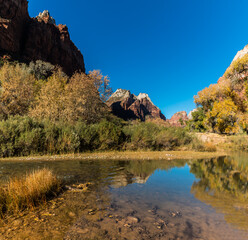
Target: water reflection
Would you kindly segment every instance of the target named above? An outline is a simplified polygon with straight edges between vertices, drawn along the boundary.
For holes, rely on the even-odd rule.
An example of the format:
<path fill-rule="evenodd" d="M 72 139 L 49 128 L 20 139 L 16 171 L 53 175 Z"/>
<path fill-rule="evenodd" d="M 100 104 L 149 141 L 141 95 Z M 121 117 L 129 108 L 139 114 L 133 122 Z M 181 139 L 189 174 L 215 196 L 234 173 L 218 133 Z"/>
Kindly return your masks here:
<path fill-rule="evenodd" d="M 66 184 L 72 184 L 72 183 L 92 181 L 96 184 L 117 187 L 126 186 L 133 183 L 145 183 L 148 179 L 157 169 L 164 170 L 168 170 L 175 167 L 180 167 L 186 164 L 186 160 L 165 161 L 161 160 L 141 161 L 143 160 L 121 161 L 109 160 L 105 161 L 99 160 L 101 161 L 90 160 L 92 161 L 65 160 L 67 161 L 44 161 L 30 162 L 26 161 L 18 162 L 19 161 L 3 162 L 0 163 L 0 182 L 5 182 L 11 177 L 20 176 L 35 169 L 43 168 L 45 167 L 54 171 L 60 178 L 64 180 Z"/>
<path fill-rule="evenodd" d="M 36 226 L 40 229 L 43 225 L 44 231 L 39 235 L 31 235 L 37 240 L 41 234 L 48 239 L 57 233 L 58 239 L 67 232 L 67 239 L 81 239 L 80 231 L 85 237 L 86 231 L 90 240 L 95 238 L 91 235 L 93 231 L 102 237 L 98 239 L 108 239 L 106 235 L 120 239 L 124 238 L 133 239 L 208 239 L 234 239 L 233 236 L 238 236 L 242 239 L 239 231 L 229 226 L 226 222 L 243 229 L 248 229 L 248 167 L 244 157 L 226 157 L 204 160 L 194 160 L 190 161 L 182 160 L 164 161 L 160 160 L 142 161 L 120 161 L 101 160 L 82 161 L 78 160 L 23 162 L 0 162 L 0 182 L 5 182 L 9 177 L 21 175 L 34 169 L 46 167 L 51 169 L 68 185 L 87 182 L 91 182 L 92 186 L 89 192 L 68 192 L 62 196 L 63 200 L 60 206 L 50 214 L 55 214 L 56 218 L 45 220 Z M 28 222 L 31 228 L 15 230 L 15 234 L 20 234 L 24 232 L 28 236 L 35 233 L 34 220 Z M 72 221 L 77 223 L 68 229 Z M 222 237 L 226 233 L 229 237 Z M 22 220 L 24 226 L 26 220 Z M 130 218 L 133 223 L 129 223 Z"/>
<path fill-rule="evenodd" d="M 238 227 L 248 229 L 248 174 L 246 165 L 240 164 L 239 160 L 232 157 L 221 157 L 215 159 L 194 161 L 194 162 L 190 164 L 191 168 L 191 172 L 200 180 L 194 182 L 192 186 L 191 191 L 197 199 L 208 204 L 209 204 L 217 210 L 225 214 L 226 221 Z"/>

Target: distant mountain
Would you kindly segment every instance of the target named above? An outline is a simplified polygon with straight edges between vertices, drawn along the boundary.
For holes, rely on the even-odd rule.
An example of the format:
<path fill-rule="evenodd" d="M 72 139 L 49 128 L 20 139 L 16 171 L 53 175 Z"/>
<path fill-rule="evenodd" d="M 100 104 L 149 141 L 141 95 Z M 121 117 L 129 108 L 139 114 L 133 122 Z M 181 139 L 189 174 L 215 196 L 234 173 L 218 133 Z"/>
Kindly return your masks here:
<path fill-rule="evenodd" d="M 113 93 L 109 99 L 108 98 L 107 105 L 112 108 L 112 113 L 117 116 L 125 120 L 131 120 L 140 119 L 141 121 L 145 121 L 148 119 L 158 118 L 164 120 L 166 120 L 165 116 L 161 113 L 161 111 L 158 107 L 154 105 L 148 95 L 149 94 L 141 93 L 137 96 L 133 94 L 128 90 L 121 89 L 117 89 L 117 91 Z"/>
<path fill-rule="evenodd" d="M 63 71 L 69 75 L 72 75 L 77 69 L 85 73 L 85 68 L 83 56 L 70 39 L 68 28 L 63 24 L 56 25 L 54 20 L 50 15 L 48 11 L 45 11 L 35 18 L 30 18 L 28 11 L 28 0 L 0 0 L 0 56 L 9 56 L 15 60 L 27 62 L 38 60 L 52 63 L 54 65 L 58 65 L 62 67 Z"/>
<path fill-rule="evenodd" d="M 181 111 L 176 113 L 170 118 L 172 119 L 168 119 L 167 122 L 172 126 L 181 127 L 186 125 L 186 123 L 189 119 L 187 114 L 186 111 Z"/>

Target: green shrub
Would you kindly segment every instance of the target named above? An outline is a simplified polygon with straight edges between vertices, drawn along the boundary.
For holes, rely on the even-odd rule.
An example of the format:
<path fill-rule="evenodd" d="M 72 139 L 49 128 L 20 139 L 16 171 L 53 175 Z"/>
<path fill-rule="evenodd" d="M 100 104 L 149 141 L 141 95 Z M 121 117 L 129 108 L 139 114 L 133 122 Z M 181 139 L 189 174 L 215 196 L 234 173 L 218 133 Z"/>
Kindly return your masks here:
<path fill-rule="evenodd" d="M 174 150 L 175 148 L 188 145 L 191 141 L 192 140 L 190 135 L 188 134 L 186 130 L 182 128 L 170 127 L 171 128 L 166 128 L 164 129 L 155 137 L 156 141 L 156 149 L 159 150 Z"/>
<path fill-rule="evenodd" d="M 204 120 L 206 117 L 203 107 L 198 107 L 196 111 L 192 112 L 192 119 L 187 122 L 187 128 L 191 131 L 201 132 L 205 132 L 206 130 L 206 128 L 204 124 Z"/>
<path fill-rule="evenodd" d="M 184 128 L 168 127 L 161 126 L 151 122 L 145 123 L 139 123 L 124 125 L 123 122 L 115 120 L 111 121 L 106 119 L 94 124 L 89 124 L 79 121 L 74 125 L 63 122 L 52 122 L 48 120 L 38 120 L 25 116 L 15 116 L 8 119 L 0 121 L 0 157 L 25 156 L 32 154 L 53 154 L 76 153 L 89 151 L 108 150 L 165 150 L 188 149 L 195 149 L 199 151 L 211 151 L 195 140 L 193 136 Z"/>
<path fill-rule="evenodd" d="M 142 149 L 149 149 L 154 150 L 156 149 L 156 145 L 155 136 L 159 133 L 162 128 L 154 123 L 148 122 L 149 123 L 141 122 L 143 123 L 139 123 L 131 124 L 129 125 L 124 128 L 124 132 L 127 137 L 127 141 L 126 148 L 129 149 L 133 150 Z"/>
<path fill-rule="evenodd" d="M 10 117 L 8 120 L 0 122 L 0 156 L 3 157 L 26 155 L 37 152 L 43 151 L 43 146 L 42 137 L 44 136 L 43 127 L 38 123 L 28 117 L 23 117 L 18 116 L 14 117 Z"/>
<path fill-rule="evenodd" d="M 191 142 L 191 138 L 185 129 L 181 128 L 160 126 L 154 123 L 149 122 L 147 123 L 142 123 L 131 125 L 125 127 L 124 131 L 127 137 L 126 149 L 136 150 L 140 149 L 161 150 L 173 150 L 180 147 L 187 145 Z"/>
<path fill-rule="evenodd" d="M 72 153 L 99 150 L 105 150 L 120 149 L 125 139 L 125 136 L 122 130 L 122 125 L 116 124 L 112 122 L 105 120 L 97 124 L 87 124 L 83 122 L 77 122 L 76 126 L 61 122 L 54 123 L 48 120 L 40 121 L 28 117 L 16 116 L 0 122 L 0 157 L 25 156 L 32 154 L 51 154 Z"/>
<path fill-rule="evenodd" d="M 120 148 L 120 147 L 124 141 L 125 137 L 123 131 L 122 132 L 122 127 L 111 122 L 104 120 L 97 125 L 97 130 L 99 142 L 99 149 L 104 150 L 112 149 L 116 149 Z"/>

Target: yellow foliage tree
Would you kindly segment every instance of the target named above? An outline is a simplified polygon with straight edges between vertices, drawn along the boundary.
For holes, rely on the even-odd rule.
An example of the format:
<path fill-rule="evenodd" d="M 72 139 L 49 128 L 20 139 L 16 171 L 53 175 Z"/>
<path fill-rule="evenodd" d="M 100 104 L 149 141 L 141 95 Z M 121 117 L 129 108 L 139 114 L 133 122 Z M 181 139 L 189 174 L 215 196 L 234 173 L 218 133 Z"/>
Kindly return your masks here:
<path fill-rule="evenodd" d="M 220 99 L 225 97 L 229 91 L 230 87 L 230 82 L 228 81 L 223 81 L 223 82 L 215 84 L 211 84 L 208 88 L 206 88 L 199 92 L 197 96 L 194 96 L 195 102 L 198 106 L 201 105 L 205 111 L 207 111 L 213 107 L 214 102 Z"/>
<path fill-rule="evenodd" d="M 232 62 L 232 63 L 228 68 L 224 74 L 224 76 L 228 78 L 233 75 L 235 75 L 235 73 L 239 73 L 243 72 L 243 71 L 248 69 L 248 56 L 246 53 L 243 57 L 239 58 Z"/>
<path fill-rule="evenodd" d="M 244 113 L 246 114 L 240 114 L 239 117 L 239 123 L 241 128 L 244 132 L 248 133 L 248 113 Z"/>
<path fill-rule="evenodd" d="M 212 110 L 210 111 L 206 114 L 206 118 L 204 122 L 206 126 L 212 130 L 212 131 L 220 133 L 224 133 L 228 134 L 237 133 L 239 129 L 239 127 L 237 123 L 237 117 L 238 109 L 236 105 L 234 103 L 231 98 L 227 98 L 222 101 L 218 101 L 214 102 Z"/>
<path fill-rule="evenodd" d="M 28 70 L 26 65 L 22 64 L 13 64 L 5 63 L 0 69 L 0 82 L 1 86 L 0 99 L 0 111 L 3 118 L 6 118 L 11 115 L 23 115 L 28 114 L 29 108 L 33 106 L 38 89 L 38 85 L 35 78 L 33 74 L 30 74 Z"/>
<path fill-rule="evenodd" d="M 57 121 L 63 118 L 64 104 L 65 85 L 68 80 L 68 79 L 61 70 L 57 70 L 59 71 L 54 72 L 52 76 L 48 78 L 47 82 L 45 82 L 41 88 L 37 101 L 37 103 L 35 106 L 29 113 L 30 116 L 41 119 L 49 119 L 53 121 Z"/>
<path fill-rule="evenodd" d="M 101 118 L 107 113 L 107 106 L 101 101 L 98 90 L 96 88 L 94 79 L 90 77 L 83 73 L 75 73 L 69 80 L 60 70 L 54 73 L 42 87 L 38 98 L 36 106 L 30 111 L 30 116 L 41 119 L 49 119 L 54 122 L 59 120 L 66 121 L 70 123 L 73 123 L 79 120 L 82 120 L 88 122 L 97 122 Z"/>
<path fill-rule="evenodd" d="M 83 73 L 75 73 L 71 78 L 66 86 L 63 100 L 64 104 L 64 108 L 63 117 L 66 121 L 70 122 L 74 122 L 80 120 L 88 122 L 95 122 L 99 120 L 99 119 L 103 117 L 107 110 L 106 105 L 102 102 L 100 98 L 99 93 L 95 85 L 95 78 L 90 77 Z"/>

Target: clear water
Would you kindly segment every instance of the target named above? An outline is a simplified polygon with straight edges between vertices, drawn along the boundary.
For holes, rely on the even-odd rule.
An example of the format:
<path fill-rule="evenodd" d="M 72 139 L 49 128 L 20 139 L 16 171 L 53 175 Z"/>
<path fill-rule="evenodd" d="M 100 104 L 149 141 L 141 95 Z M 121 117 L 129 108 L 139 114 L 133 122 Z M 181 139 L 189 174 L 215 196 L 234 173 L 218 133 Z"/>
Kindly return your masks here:
<path fill-rule="evenodd" d="M 240 156 L 202 160 L 186 161 L 182 160 L 170 161 L 155 160 L 151 161 L 82 161 L 78 160 L 23 162 L 0 162 L 0 181 L 4 182 L 10 177 L 21 175 L 34 169 L 47 167 L 53 170 L 68 185 L 86 182 L 92 182 L 94 186 L 88 198 L 92 200 L 91 209 L 93 204 L 99 213 L 96 218 L 85 216 L 85 213 L 79 214 L 76 219 L 63 234 L 65 239 L 226 239 L 248 239 L 248 171 L 246 159 Z M 80 196 L 77 201 L 81 201 Z"/>

